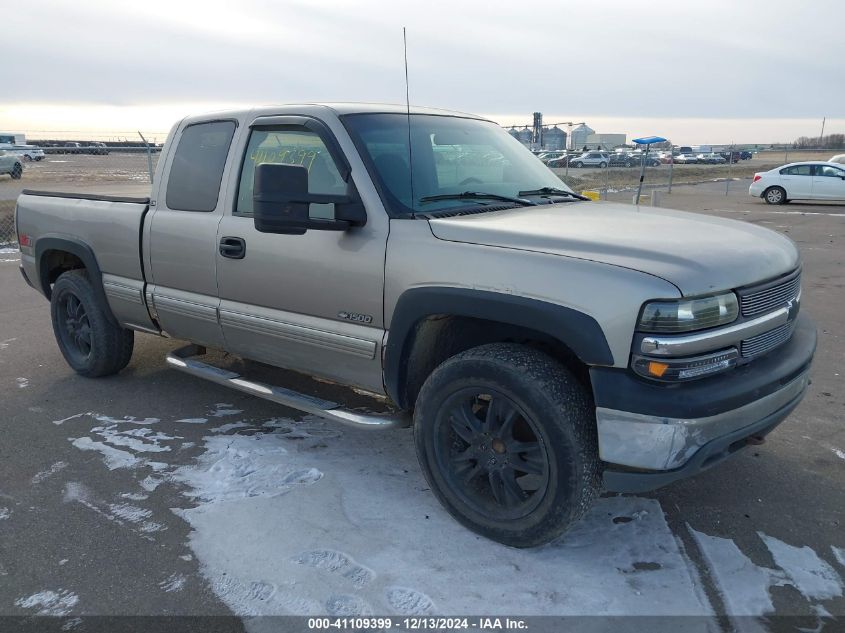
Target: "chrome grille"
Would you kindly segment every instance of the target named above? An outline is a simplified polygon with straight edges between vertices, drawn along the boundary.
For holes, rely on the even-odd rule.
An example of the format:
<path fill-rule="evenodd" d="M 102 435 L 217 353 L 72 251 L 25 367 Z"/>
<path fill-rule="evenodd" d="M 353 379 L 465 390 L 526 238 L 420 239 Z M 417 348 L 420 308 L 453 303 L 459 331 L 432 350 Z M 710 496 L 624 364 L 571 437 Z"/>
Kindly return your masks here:
<path fill-rule="evenodd" d="M 740 348 L 741 356 L 747 358 L 757 356 L 766 353 L 789 339 L 792 333 L 794 323 L 787 323 L 776 328 L 742 341 Z"/>
<path fill-rule="evenodd" d="M 800 291 L 801 276 L 799 274 L 782 283 L 759 291 L 753 291 L 740 297 L 742 316 L 751 317 L 771 311 L 785 305 L 791 300 L 796 298 Z"/>

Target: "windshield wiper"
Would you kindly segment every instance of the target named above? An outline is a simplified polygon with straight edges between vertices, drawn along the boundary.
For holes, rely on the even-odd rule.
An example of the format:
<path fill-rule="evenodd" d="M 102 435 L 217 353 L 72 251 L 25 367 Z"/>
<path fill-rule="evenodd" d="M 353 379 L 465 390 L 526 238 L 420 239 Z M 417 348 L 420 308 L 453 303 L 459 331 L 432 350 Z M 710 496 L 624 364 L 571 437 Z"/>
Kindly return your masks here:
<path fill-rule="evenodd" d="M 486 199 L 497 200 L 515 203 L 521 206 L 537 206 L 537 203 L 525 199 L 491 193 L 470 191 L 460 193 L 444 194 L 425 196 L 420 199 L 420 203 L 425 203 L 444 200 L 477 200 Z"/>
<path fill-rule="evenodd" d="M 543 187 L 538 189 L 532 190 L 521 191 L 517 194 L 520 196 L 530 196 L 535 195 L 539 196 L 548 195 L 565 195 L 580 200 L 591 200 L 588 197 L 569 191 L 553 187 Z"/>

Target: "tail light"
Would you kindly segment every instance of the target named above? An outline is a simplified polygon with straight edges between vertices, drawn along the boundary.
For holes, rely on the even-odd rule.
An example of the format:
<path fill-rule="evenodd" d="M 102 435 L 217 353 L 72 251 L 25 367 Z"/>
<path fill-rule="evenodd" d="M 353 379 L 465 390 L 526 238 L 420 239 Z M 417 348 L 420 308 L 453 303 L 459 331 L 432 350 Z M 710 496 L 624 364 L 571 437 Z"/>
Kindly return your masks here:
<path fill-rule="evenodd" d="M 763 177 L 759 174 L 755 174 L 753 178 L 753 182 L 756 182 L 762 178 Z"/>

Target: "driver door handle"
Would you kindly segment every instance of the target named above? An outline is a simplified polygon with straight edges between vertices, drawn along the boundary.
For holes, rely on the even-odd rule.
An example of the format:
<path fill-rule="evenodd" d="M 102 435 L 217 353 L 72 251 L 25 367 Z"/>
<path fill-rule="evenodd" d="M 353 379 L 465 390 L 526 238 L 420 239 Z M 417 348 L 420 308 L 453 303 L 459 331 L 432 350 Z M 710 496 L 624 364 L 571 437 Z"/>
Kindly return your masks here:
<path fill-rule="evenodd" d="M 244 259 L 246 252 L 246 246 L 244 238 L 227 236 L 221 238 L 219 246 L 220 254 L 224 257 L 232 259 Z"/>

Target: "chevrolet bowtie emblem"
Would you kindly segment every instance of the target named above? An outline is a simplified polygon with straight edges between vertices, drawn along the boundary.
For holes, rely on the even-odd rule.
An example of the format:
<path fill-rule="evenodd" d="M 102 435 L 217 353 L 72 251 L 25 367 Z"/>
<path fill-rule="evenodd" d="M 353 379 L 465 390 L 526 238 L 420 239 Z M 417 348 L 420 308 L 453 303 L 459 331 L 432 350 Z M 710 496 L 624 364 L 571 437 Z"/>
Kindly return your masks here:
<path fill-rule="evenodd" d="M 796 318 L 799 311 L 800 305 L 798 298 L 795 298 L 788 301 L 786 306 L 788 311 L 787 316 L 787 321 L 790 322 Z"/>

